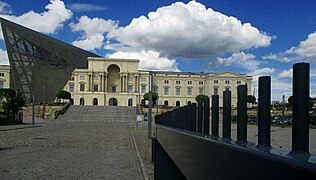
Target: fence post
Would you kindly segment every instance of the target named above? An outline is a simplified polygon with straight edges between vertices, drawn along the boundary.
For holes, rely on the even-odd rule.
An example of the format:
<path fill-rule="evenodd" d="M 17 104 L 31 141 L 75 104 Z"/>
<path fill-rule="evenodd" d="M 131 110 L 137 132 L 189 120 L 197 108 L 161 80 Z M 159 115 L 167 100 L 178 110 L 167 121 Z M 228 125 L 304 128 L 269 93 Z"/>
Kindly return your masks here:
<path fill-rule="evenodd" d="M 209 134 L 210 124 L 210 99 L 208 98 L 204 100 L 203 99 L 204 105 L 204 133 L 205 135 L 209 135 L 210 133 Z"/>
<path fill-rule="evenodd" d="M 298 63 L 293 65 L 293 112 L 292 116 L 293 118 L 292 137 L 292 151 L 297 152 L 305 153 L 309 153 L 309 77 L 310 67 L 309 63 Z"/>
<path fill-rule="evenodd" d="M 259 81 L 258 102 L 258 144 L 270 147 L 270 142 L 271 116 L 270 112 L 271 98 L 271 77 L 269 76 L 261 76 L 263 77 L 259 77 Z"/>
<path fill-rule="evenodd" d="M 199 101 L 198 104 L 198 127 L 196 128 L 198 128 L 197 132 L 200 133 L 202 133 L 202 101 Z"/>
<path fill-rule="evenodd" d="M 237 141 L 241 141 L 246 142 L 247 140 L 247 85 L 239 85 L 237 88 L 237 95 L 238 93 L 237 102 Z"/>
<path fill-rule="evenodd" d="M 227 90 L 226 89 L 223 93 L 223 138 L 231 139 L 231 91 Z"/>
<path fill-rule="evenodd" d="M 191 130 L 194 132 L 198 131 L 196 129 L 196 109 L 197 105 L 196 103 L 192 103 L 192 105 L 190 105 L 191 117 L 191 121 L 190 119 L 191 125 Z"/>
<path fill-rule="evenodd" d="M 219 95 L 212 95 L 212 132 L 211 132 L 213 137 L 218 137 L 219 135 L 219 106 Z"/>

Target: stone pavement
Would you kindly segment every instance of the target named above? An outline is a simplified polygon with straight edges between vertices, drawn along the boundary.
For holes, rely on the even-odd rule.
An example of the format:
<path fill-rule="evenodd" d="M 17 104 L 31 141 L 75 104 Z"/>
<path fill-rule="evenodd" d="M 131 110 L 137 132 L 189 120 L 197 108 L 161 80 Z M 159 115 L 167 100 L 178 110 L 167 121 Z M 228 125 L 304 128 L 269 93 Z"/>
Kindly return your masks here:
<path fill-rule="evenodd" d="M 134 145 L 131 136 L 129 123 L 92 122 L 94 123 L 82 122 L 59 122 L 45 121 L 45 124 L 37 120 L 37 124 L 33 126 L 29 124 L 23 125 L 0 126 L 0 175 L 1 179 L 144 179 L 140 164 L 138 160 Z"/>

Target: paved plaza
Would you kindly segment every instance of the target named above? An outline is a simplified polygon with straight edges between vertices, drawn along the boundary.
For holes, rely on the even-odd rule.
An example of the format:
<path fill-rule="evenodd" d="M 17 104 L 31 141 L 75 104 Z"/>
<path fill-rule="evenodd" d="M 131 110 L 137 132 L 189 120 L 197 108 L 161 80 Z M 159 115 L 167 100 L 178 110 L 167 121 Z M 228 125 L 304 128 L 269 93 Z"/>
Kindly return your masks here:
<path fill-rule="evenodd" d="M 153 179 L 153 164 L 151 161 L 151 144 L 147 137 L 147 130 L 146 125 L 142 128 L 135 129 L 133 123 L 97 122 L 71 122 L 63 120 L 57 120 L 55 121 L 36 119 L 36 125 L 32 126 L 28 118 L 27 124 L 19 125 L 0 126 L 0 159 L 1 163 L 0 168 L 0 179 L 149 179 Z M 274 147 L 291 148 L 291 128 L 272 127 L 271 132 L 271 142 Z M 311 153 L 315 154 L 316 150 L 316 129 L 310 129 L 310 147 Z M 257 143 L 257 126 L 251 125 L 248 128 L 248 140 Z M 236 141 L 236 124 L 232 124 L 232 139 Z"/>
<path fill-rule="evenodd" d="M 39 123 L 34 126 L 30 125 L 0 126 L 0 159 L 1 163 L 0 170 L 0 179 L 144 179 L 142 171 L 131 136 L 129 123 L 123 123 L 95 122 L 91 123 L 83 122 L 57 122 L 53 123 Z"/>

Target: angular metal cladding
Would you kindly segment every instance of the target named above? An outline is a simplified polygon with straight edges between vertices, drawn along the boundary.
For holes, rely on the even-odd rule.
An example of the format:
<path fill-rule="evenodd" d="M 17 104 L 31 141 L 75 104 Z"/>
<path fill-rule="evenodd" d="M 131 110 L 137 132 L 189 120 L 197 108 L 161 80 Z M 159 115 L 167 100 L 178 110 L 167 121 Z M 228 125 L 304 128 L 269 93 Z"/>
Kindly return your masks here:
<path fill-rule="evenodd" d="M 88 68 L 87 57 L 101 57 L 97 55 L 45 35 L 7 20 L 2 18 L 0 18 L 3 33 L 10 64 L 13 81 L 14 89 L 21 91 L 27 102 L 31 102 L 33 92 L 35 95 L 36 102 L 44 101 L 47 102 L 53 102 L 58 91 L 62 89 L 71 77 L 72 72 L 76 69 L 84 69 Z"/>

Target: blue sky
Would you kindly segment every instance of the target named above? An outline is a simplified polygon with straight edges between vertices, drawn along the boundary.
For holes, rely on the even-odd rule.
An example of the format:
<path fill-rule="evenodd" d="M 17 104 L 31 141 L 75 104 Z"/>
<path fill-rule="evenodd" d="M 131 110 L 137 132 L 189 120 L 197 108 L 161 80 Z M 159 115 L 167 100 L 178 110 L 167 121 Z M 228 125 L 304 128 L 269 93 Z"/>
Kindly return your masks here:
<path fill-rule="evenodd" d="M 132 58 L 140 59 L 140 69 L 180 71 L 199 72 L 219 72 L 228 71 L 250 75 L 254 78 L 254 87 L 256 87 L 257 76 L 266 75 L 272 76 L 273 100 L 280 100 L 284 93 L 287 97 L 291 94 L 291 68 L 294 63 L 303 61 L 311 63 L 311 96 L 316 96 L 315 86 L 316 34 L 315 12 L 316 2 L 312 0 L 263 0 L 259 1 L 239 0 L 205 0 L 201 1 L 141 0 L 136 1 L 120 0 L 96 0 L 92 1 L 82 0 L 28 0 L 0 1 L 0 16 L 66 42 L 90 51 L 105 57 Z M 0 48 L 0 64 L 8 64 L 4 44 L 1 37 Z"/>

